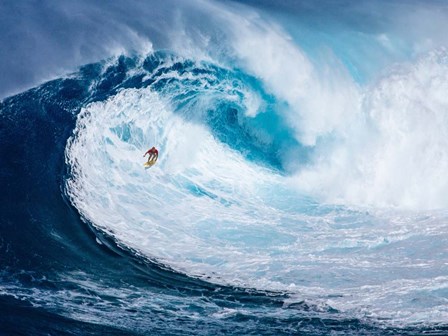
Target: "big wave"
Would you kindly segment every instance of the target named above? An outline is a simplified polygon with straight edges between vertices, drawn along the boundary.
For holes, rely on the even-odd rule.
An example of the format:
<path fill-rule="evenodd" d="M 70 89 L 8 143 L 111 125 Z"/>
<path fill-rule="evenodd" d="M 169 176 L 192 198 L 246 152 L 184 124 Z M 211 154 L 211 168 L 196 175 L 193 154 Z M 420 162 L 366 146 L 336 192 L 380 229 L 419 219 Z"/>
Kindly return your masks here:
<path fill-rule="evenodd" d="M 364 91 L 354 85 L 350 91 L 358 100 L 347 119 L 330 118 L 330 124 L 319 122 L 320 127 L 311 127 L 315 119 L 303 121 L 315 134 L 300 131 L 301 122 L 291 123 L 291 115 L 301 116 L 301 100 L 296 107 L 261 77 L 201 61 L 190 60 L 164 53 L 155 53 L 135 63 L 124 82 L 140 83 L 141 88 L 127 88 L 126 84 L 113 95 L 102 101 L 92 103 L 81 110 L 74 134 L 68 142 L 66 155 L 71 171 L 66 190 L 73 204 L 90 223 L 136 253 L 188 275 L 220 284 L 286 292 L 295 297 L 305 295 L 313 300 L 354 314 L 393 319 L 396 323 L 437 322 L 448 312 L 441 306 L 429 313 L 425 307 L 415 308 L 413 301 L 421 295 L 435 295 L 446 279 L 438 259 L 423 251 L 429 240 L 446 235 L 445 212 L 424 209 L 444 205 L 439 188 L 415 190 L 415 184 L 403 184 L 413 178 L 422 187 L 425 179 L 437 179 L 441 176 L 428 171 L 439 157 L 432 151 L 424 152 L 428 124 L 412 123 L 422 112 L 411 103 L 416 99 L 400 94 L 404 83 L 416 91 L 428 88 L 426 76 L 444 75 L 445 50 L 424 56 L 415 65 L 403 66 Z M 144 171 L 142 155 L 153 143 L 159 147 L 161 155 L 157 166 Z M 403 162 L 415 166 L 403 169 L 399 162 L 403 148 L 420 156 Z M 415 267 L 414 259 L 402 255 L 401 245 L 411 254 L 418 253 L 422 271 Z M 443 152 L 443 141 L 434 136 L 430 147 Z M 434 122 L 435 133 L 444 134 L 445 123 Z M 438 99 L 431 99 L 427 111 L 442 113 L 433 105 Z M 401 127 L 414 127 L 404 138 Z M 391 105 L 402 114 L 388 113 Z M 411 174 L 397 179 L 395 174 Z M 428 278 L 428 266 L 433 276 Z"/>
<path fill-rule="evenodd" d="M 398 26 L 415 20 L 416 13 L 433 19 L 437 26 L 445 27 L 445 13 L 435 4 L 425 10 L 416 4 L 386 6 L 391 12 L 383 23 L 368 15 L 371 25 L 361 23 L 367 4 L 354 5 L 345 18 L 337 4 L 315 9 L 307 2 L 287 12 L 256 11 L 240 4 L 198 1 L 173 13 L 174 28 L 164 21 L 164 43 L 154 44 L 130 29 L 125 35 L 132 46 L 105 61 L 84 66 L 77 72 L 24 93 L 38 107 L 38 101 L 56 97 L 55 120 L 61 110 L 71 113 L 77 124 L 64 147 L 67 175 L 63 175 L 62 190 L 83 220 L 93 227 L 100 244 L 110 238 L 134 257 L 152 262 L 184 275 L 216 285 L 215 290 L 237 287 L 285 296 L 284 307 L 301 306 L 305 299 L 316 312 L 339 312 L 344 316 L 392 326 L 436 325 L 446 323 L 447 253 L 443 245 L 448 234 L 447 210 L 447 113 L 448 53 L 444 37 L 421 24 L 404 33 Z M 89 291 L 103 286 L 77 272 L 60 277 Z M 149 170 L 143 170 L 143 153 L 154 144 L 161 151 L 158 163 Z M 17 95 L 1 105 L 13 111 L 22 99 Z M 329 10 L 337 10 L 344 24 L 330 20 Z M 394 23 L 389 21 L 393 13 L 405 13 Z M 309 17 L 323 19 L 317 28 Z M 126 298 L 132 297 L 132 283 L 126 290 Z M 121 291 L 111 291 L 119 298 Z M 428 41 L 425 31 L 434 38 Z"/>

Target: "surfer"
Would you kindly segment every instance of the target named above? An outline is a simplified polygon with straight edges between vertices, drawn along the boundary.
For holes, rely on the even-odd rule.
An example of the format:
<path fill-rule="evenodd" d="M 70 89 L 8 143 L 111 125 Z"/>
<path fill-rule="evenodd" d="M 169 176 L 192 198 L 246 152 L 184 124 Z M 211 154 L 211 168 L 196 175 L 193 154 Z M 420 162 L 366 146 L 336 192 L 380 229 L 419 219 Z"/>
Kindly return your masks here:
<path fill-rule="evenodd" d="M 154 146 L 146 152 L 143 156 L 144 157 L 148 154 L 149 154 L 148 159 L 148 163 L 151 161 L 156 161 L 158 157 L 158 151 Z"/>

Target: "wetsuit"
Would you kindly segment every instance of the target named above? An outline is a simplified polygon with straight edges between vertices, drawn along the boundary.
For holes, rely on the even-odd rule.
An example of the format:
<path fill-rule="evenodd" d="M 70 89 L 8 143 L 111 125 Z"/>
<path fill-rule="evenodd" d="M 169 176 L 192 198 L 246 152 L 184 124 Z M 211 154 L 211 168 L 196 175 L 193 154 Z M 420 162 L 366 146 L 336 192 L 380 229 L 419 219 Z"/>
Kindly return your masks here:
<path fill-rule="evenodd" d="M 145 157 L 147 153 L 148 155 L 149 153 L 148 162 L 154 159 L 157 159 L 158 157 L 158 150 L 154 147 L 150 149 L 144 154 Z"/>

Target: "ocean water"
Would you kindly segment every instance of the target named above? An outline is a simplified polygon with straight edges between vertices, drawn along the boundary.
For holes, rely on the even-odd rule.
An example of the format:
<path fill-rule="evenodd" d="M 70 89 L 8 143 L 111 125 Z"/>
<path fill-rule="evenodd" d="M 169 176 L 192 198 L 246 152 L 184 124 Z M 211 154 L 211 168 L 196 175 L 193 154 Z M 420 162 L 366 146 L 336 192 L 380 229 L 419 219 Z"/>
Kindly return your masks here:
<path fill-rule="evenodd" d="M 27 1 L 1 3 L 0 26 L 2 32 L 0 107 L 0 335 L 447 335 L 448 331 L 448 91 L 448 5 L 442 1 L 283 1 L 190 1 L 108 3 Z M 161 154 L 156 165 L 145 171 L 143 153 L 154 144 Z"/>

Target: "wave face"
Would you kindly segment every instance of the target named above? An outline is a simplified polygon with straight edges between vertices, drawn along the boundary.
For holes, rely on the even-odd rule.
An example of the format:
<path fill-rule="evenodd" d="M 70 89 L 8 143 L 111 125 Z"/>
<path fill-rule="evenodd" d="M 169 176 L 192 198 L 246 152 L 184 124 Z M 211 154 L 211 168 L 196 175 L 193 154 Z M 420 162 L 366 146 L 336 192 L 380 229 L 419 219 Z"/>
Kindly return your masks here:
<path fill-rule="evenodd" d="M 5 187 L 0 199 L 1 223 L 0 320 L 6 334 L 17 333 L 50 334 L 198 334 L 295 334 L 324 335 L 443 334 L 447 332 L 448 254 L 445 247 L 448 236 L 448 183 L 445 174 L 448 167 L 448 59 L 447 40 L 433 27 L 446 28 L 447 7 L 439 3 L 351 3 L 341 4 L 305 2 L 300 4 L 261 2 L 241 4 L 198 1 L 177 6 L 173 14 L 164 6 L 149 9 L 133 2 L 126 8 L 104 6 L 112 20 L 123 25 L 113 29 L 116 57 L 101 44 L 106 59 L 81 66 L 77 70 L 0 102 L 1 184 Z M 160 152 L 158 163 L 145 171 L 142 154 L 154 144 Z M 82 2 L 77 6 L 83 22 L 99 9 Z M 136 20 L 128 23 L 121 12 L 136 14 Z M 151 11 L 152 22 L 146 24 L 142 17 Z M 77 41 L 80 32 L 66 35 Z M 401 28 L 412 23 L 413 30 Z"/>

